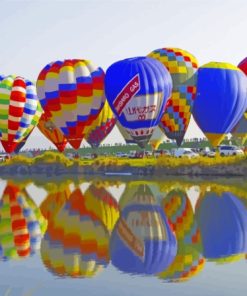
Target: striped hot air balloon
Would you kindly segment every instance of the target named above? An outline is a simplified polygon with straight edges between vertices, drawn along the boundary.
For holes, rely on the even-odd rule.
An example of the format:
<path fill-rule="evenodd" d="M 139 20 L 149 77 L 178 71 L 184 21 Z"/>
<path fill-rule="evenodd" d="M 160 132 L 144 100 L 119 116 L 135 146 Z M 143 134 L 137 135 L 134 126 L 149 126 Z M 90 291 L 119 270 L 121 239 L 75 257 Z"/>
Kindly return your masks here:
<path fill-rule="evenodd" d="M 160 272 L 169 266 L 175 257 L 177 250 L 177 244 L 175 236 L 171 230 L 166 217 L 163 211 L 159 205 L 155 203 L 155 199 L 151 191 L 147 185 L 140 185 L 132 198 L 121 211 L 121 215 L 112 233 L 110 245 L 112 264 L 123 272 L 139 274 L 154 274 Z"/>
<path fill-rule="evenodd" d="M 28 196 L 25 190 L 22 190 L 17 186 L 10 183 L 6 185 L 0 205 L 0 256 L 1 260 L 18 259 L 29 256 L 39 250 L 42 236 L 46 228 L 46 221 L 41 214 L 39 210 L 34 203 Z"/>
<path fill-rule="evenodd" d="M 134 58 L 129 58 L 112 64 L 107 70 L 105 80 L 105 94 L 110 106 L 120 123 L 127 131 L 138 145 L 143 149 L 151 137 L 155 127 L 157 126 L 160 121 L 166 103 L 171 94 L 172 84 L 171 77 L 168 71 L 162 64 L 155 60 L 147 57 L 138 57 Z"/>
<path fill-rule="evenodd" d="M 51 119 L 57 128 L 61 130 L 68 141 L 75 149 L 78 149 L 84 136 L 85 127 L 90 125 L 95 120 L 102 108 L 105 100 L 104 91 L 104 72 L 101 68 L 97 67 L 91 62 L 87 60 L 82 60 L 75 59 L 71 60 L 57 61 L 48 64 L 40 73 L 37 80 L 37 93 L 44 111 Z"/>
<path fill-rule="evenodd" d="M 92 124 L 85 129 L 85 139 L 93 148 L 97 148 L 101 143 L 110 133 L 114 127 L 116 122 L 116 119 L 107 101 L 106 101 L 103 108 L 98 116 L 92 123 Z"/>
<path fill-rule="evenodd" d="M 219 145 L 224 138 L 226 134 L 230 133 L 242 117 L 247 107 L 247 79 L 244 73 L 237 67 L 227 63 L 211 62 L 199 68 L 198 72 L 197 93 L 193 109 L 193 115 L 197 124 L 209 140 L 213 146 Z"/>
<path fill-rule="evenodd" d="M 172 94 L 166 105 L 165 112 L 160 122 L 160 126 L 168 138 L 176 140 L 178 146 L 180 146 L 182 142 L 190 121 L 191 114 L 196 93 L 196 72 L 198 67 L 198 63 L 195 57 L 187 51 L 177 48 L 162 48 L 153 51 L 148 56 L 158 60 L 167 68 L 171 75 L 173 84 Z"/>
<path fill-rule="evenodd" d="M 29 127 L 26 131 L 23 136 L 24 136 L 23 140 L 20 140 L 22 141 L 18 143 L 15 149 L 15 153 L 19 153 L 19 152 L 23 147 L 26 143 L 27 140 L 32 133 L 32 132 L 34 129 L 38 124 L 40 120 L 41 115 L 43 111 L 41 106 L 39 102 L 38 103 L 37 109 L 31 123 Z"/>
<path fill-rule="evenodd" d="M 0 76 L 0 126 L 1 142 L 6 152 L 9 153 L 13 152 L 18 144 L 20 142 L 26 137 L 28 136 L 28 132 L 30 132 L 30 125 L 32 125 L 38 106 L 38 100 L 35 87 L 32 82 L 26 79 L 19 76 L 10 75 L 8 76 Z M 34 123 L 37 124 L 37 121 Z"/>

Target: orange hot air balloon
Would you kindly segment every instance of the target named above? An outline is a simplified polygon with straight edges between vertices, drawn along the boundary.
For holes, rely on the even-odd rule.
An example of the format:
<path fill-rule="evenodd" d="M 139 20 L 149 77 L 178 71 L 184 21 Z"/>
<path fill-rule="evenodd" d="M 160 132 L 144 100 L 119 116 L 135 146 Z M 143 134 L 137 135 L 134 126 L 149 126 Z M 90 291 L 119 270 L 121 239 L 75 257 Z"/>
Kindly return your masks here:
<path fill-rule="evenodd" d="M 52 122 L 49 116 L 45 113 L 43 113 L 39 121 L 38 126 L 38 127 L 42 134 L 46 136 L 57 148 L 60 152 L 63 152 L 65 148 L 67 143 L 67 139 L 66 138 L 63 134 L 60 129 L 56 127 L 54 123 Z"/>

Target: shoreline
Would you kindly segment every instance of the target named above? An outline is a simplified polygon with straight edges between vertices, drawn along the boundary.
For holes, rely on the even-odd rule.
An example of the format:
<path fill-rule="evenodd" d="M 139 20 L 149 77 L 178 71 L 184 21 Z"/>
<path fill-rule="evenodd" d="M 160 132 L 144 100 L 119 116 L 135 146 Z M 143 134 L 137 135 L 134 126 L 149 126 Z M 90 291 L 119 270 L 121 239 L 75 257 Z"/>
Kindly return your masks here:
<path fill-rule="evenodd" d="M 60 163 L 56 163 L 22 164 L 9 164 L 0 166 L 0 177 L 8 177 L 20 179 L 30 177 L 57 178 L 65 176 L 86 177 L 86 176 L 109 177 L 107 178 L 118 177 L 130 178 L 137 177 L 161 178 L 174 177 L 198 177 L 203 178 L 226 177 L 230 178 L 235 177 L 247 178 L 247 162 L 242 162 L 230 164 L 220 164 L 208 166 L 198 164 L 184 165 L 174 167 L 164 166 L 151 166 L 149 165 L 145 167 L 133 166 L 128 164 L 119 166 L 111 165 L 96 164 L 79 165 L 77 162 L 70 166 L 66 166 Z"/>

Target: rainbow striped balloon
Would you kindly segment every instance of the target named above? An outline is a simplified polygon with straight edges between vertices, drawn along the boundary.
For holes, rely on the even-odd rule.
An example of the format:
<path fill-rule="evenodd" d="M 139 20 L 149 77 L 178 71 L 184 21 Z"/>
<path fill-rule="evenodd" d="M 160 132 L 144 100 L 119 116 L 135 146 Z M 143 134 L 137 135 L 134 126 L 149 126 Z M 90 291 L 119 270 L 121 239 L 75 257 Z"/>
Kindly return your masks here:
<path fill-rule="evenodd" d="M 0 126 L 1 142 L 6 152 L 10 153 L 14 151 L 17 145 L 21 140 L 27 136 L 31 126 L 38 107 L 38 101 L 35 87 L 32 82 L 24 78 L 17 76 L 12 75 L 6 76 L 0 76 Z"/>
<path fill-rule="evenodd" d="M 38 101 L 38 105 L 35 114 L 29 127 L 26 131 L 23 136 L 24 137 L 18 145 L 17 145 L 15 149 L 15 153 L 19 153 L 19 152 L 23 147 L 26 143 L 27 140 L 31 134 L 34 129 L 37 125 L 40 120 L 41 115 L 43 111 L 41 106 L 39 102 Z"/>
<path fill-rule="evenodd" d="M 92 123 L 92 124 L 85 129 L 85 138 L 88 143 L 93 147 L 98 147 L 101 143 L 112 130 L 114 128 L 116 121 L 116 119 L 107 101 L 106 101 L 103 108 L 98 116 Z"/>
<path fill-rule="evenodd" d="M 97 67 L 87 60 L 72 59 L 74 60 L 55 61 L 49 64 L 40 72 L 37 81 L 37 90 L 40 101 L 45 113 L 51 116 L 53 122 L 63 133 L 73 148 L 78 149 L 84 136 L 85 127 L 91 124 L 98 115 L 102 108 L 105 100 L 104 91 L 104 72 L 101 68 Z"/>

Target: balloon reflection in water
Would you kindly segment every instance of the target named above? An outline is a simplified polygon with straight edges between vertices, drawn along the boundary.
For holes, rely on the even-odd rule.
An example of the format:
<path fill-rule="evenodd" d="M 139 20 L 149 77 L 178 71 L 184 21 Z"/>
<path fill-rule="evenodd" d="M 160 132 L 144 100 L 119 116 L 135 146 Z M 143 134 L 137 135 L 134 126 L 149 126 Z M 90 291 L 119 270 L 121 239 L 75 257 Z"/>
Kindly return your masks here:
<path fill-rule="evenodd" d="M 166 281 L 177 282 L 185 281 L 196 275 L 204 268 L 205 260 L 198 247 L 201 243 L 200 232 L 196 223 L 193 210 L 189 199 L 185 192 L 181 190 L 173 190 L 162 200 L 162 206 L 168 219 L 174 230 L 178 241 L 178 249 L 176 257 L 170 266 L 162 272 L 158 274 L 159 278 L 166 280 Z"/>
<path fill-rule="evenodd" d="M 107 230 L 111 232 L 117 221 L 119 217 L 119 207 L 117 202 L 112 196 L 103 186 L 99 187 L 97 187 L 93 184 L 92 184 L 85 193 L 86 198 L 85 203 L 86 207 L 94 212 L 99 220 L 103 223 Z"/>
<path fill-rule="evenodd" d="M 40 247 L 41 238 L 46 228 L 46 222 L 38 209 L 25 190 L 21 190 L 18 186 L 8 183 L 4 191 L 0 204 L 0 260 L 15 259 L 29 256 L 36 252 Z"/>
<path fill-rule="evenodd" d="M 69 187 L 70 186 L 67 186 L 61 190 L 58 189 L 54 192 L 49 193 L 42 203 L 41 202 L 40 208 L 42 215 L 49 221 L 55 217 L 57 213 L 60 209 L 65 203 L 68 200 L 71 193 Z"/>
<path fill-rule="evenodd" d="M 109 232 L 100 220 L 97 213 L 94 210 L 94 208 L 88 208 L 89 200 L 93 197 L 83 195 L 80 189 L 76 188 L 71 194 L 69 199 L 58 212 L 54 219 L 50 220 L 48 225 L 48 229 L 41 244 L 41 255 L 45 266 L 54 273 L 59 276 L 82 277 L 92 277 L 109 264 Z M 99 210 L 100 206 L 96 209 Z"/>
<path fill-rule="evenodd" d="M 176 255 L 177 247 L 176 239 L 161 208 L 155 201 L 155 199 L 150 189 L 147 185 L 140 185 L 134 195 L 132 199 L 122 210 L 120 219 L 118 221 L 113 231 L 111 239 L 111 257 L 113 265 L 123 272 L 146 274 L 154 274 L 163 270 L 170 265 Z"/>
<path fill-rule="evenodd" d="M 215 260 L 243 254 L 245 254 L 247 250 L 247 213 L 246 206 L 236 196 L 229 192 L 218 193 L 213 191 L 207 192 L 201 196 L 196 205 L 196 216 L 201 233 L 203 249 L 203 254 L 206 258 Z"/>

